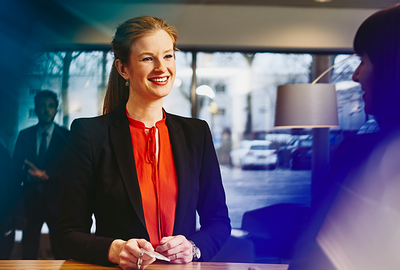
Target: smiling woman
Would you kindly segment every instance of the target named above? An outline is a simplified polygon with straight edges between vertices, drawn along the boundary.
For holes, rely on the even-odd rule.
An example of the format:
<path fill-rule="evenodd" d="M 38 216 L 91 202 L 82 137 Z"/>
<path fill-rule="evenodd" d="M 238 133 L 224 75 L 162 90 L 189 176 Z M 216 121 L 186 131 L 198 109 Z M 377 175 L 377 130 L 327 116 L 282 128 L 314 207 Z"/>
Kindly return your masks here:
<path fill-rule="evenodd" d="M 119 26 L 112 42 L 115 57 L 114 64 L 111 70 L 109 84 L 104 103 L 103 113 L 110 112 L 121 104 L 125 104 L 131 94 L 131 90 L 140 90 L 136 87 L 127 87 L 131 83 L 138 84 L 143 83 L 148 84 L 144 81 L 150 79 L 150 74 L 146 74 L 151 66 L 160 65 L 154 72 L 158 72 L 165 67 L 169 67 L 168 73 L 173 71 L 168 81 L 168 88 L 171 89 L 175 77 L 175 56 L 176 44 L 178 39 L 178 35 L 176 30 L 173 26 L 167 25 L 164 21 L 157 18 L 146 16 L 141 17 L 132 18 Z M 133 81 L 134 77 L 133 71 L 137 66 L 141 71 L 137 78 L 138 80 Z M 157 73 L 153 73 L 153 76 L 157 75 L 161 75 Z M 157 31 L 160 35 L 155 35 Z M 162 58 L 161 63 L 159 58 Z M 146 35 L 144 39 L 141 38 Z M 138 43 L 136 41 L 141 39 Z M 141 78 L 139 76 L 146 76 Z"/>
<path fill-rule="evenodd" d="M 77 260 L 106 265 L 117 264 L 124 269 L 143 269 L 156 260 L 147 253 L 156 251 L 169 259 L 171 263 L 187 263 L 195 260 L 208 261 L 217 253 L 229 236 L 231 230 L 219 166 L 210 130 L 205 121 L 187 118 L 167 113 L 163 108 L 163 100 L 170 92 L 174 82 L 176 70 L 175 62 L 176 30 L 158 18 L 144 16 L 131 19 L 120 25 L 112 42 L 115 56 L 104 104 L 104 115 L 100 117 L 74 120 L 71 127 L 71 144 L 66 153 L 63 171 L 59 235 L 59 243 L 65 255 Z M 96 221 L 96 235 L 90 234 L 92 213 Z M 200 217 L 200 230 L 196 230 L 196 211 Z"/>
<path fill-rule="evenodd" d="M 127 108 L 129 114 L 134 118 L 135 110 L 139 104 L 150 104 L 162 103 L 164 97 L 168 95 L 171 90 L 174 81 L 176 70 L 174 52 L 174 45 L 170 36 L 163 30 L 157 30 L 139 39 L 132 45 L 130 58 L 127 64 L 122 63 L 120 59 L 115 59 L 115 65 L 120 75 L 126 80 L 129 87 L 129 100 Z M 144 123 L 151 127 L 155 123 Z"/>

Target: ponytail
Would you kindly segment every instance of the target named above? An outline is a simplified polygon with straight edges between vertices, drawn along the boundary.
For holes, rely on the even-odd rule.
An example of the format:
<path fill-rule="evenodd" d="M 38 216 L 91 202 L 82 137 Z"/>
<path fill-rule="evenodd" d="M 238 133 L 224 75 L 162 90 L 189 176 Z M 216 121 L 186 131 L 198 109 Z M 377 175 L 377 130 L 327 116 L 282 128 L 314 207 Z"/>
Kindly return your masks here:
<path fill-rule="evenodd" d="M 111 112 L 117 107 L 126 103 L 129 97 L 129 86 L 125 85 L 126 81 L 118 72 L 113 62 L 112 68 L 110 74 L 108 86 L 104 101 L 103 108 L 103 114 Z"/>

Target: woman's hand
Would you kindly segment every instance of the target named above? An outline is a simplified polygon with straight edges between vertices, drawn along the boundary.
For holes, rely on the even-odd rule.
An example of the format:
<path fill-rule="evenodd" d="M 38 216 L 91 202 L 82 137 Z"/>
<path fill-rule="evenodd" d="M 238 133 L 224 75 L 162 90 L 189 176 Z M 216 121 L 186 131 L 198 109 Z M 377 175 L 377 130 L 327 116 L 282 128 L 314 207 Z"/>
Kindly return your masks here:
<path fill-rule="evenodd" d="M 171 263 L 186 263 L 191 262 L 193 258 L 192 249 L 192 245 L 182 234 L 177 236 L 163 237 L 160 242 L 160 246 L 156 247 L 156 251 L 160 253 L 169 258 Z"/>
<path fill-rule="evenodd" d="M 150 242 L 149 242 L 144 239 L 131 239 L 127 241 L 119 240 L 118 239 L 113 241 L 110 247 L 108 255 L 108 259 L 112 262 L 118 264 L 121 268 L 125 270 L 136 269 L 145 269 L 147 266 L 155 261 L 155 259 L 143 253 L 140 248 L 150 251 L 154 251 L 154 250 Z"/>

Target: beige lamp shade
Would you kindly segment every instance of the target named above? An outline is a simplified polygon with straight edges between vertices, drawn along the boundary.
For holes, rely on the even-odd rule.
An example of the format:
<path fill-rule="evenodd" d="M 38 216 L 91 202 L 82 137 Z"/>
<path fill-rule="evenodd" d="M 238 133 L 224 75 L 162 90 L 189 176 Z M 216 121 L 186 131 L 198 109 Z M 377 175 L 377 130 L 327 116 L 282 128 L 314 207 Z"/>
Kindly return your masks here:
<path fill-rule="evenodd" d="M 291 84 L 278 86 L 275 119 L 275 128 L 322 128 L 338 126 L 338 121 L 337 102 L 335 86 L 330 84 L 317 83 L 319 84 Z"/>

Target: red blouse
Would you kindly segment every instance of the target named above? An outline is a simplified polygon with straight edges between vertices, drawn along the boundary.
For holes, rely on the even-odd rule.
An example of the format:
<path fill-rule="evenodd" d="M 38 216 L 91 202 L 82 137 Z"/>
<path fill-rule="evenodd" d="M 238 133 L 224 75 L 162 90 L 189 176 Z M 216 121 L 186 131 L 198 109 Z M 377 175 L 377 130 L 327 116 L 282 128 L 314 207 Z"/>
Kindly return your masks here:
<path fill-rule="evenodd" d="M 150 237 L 150 242 L 155 248 L 163 236 L 172 236 L 174 225 L 178 191 L 177 178 L 168 129 L 165 122 L 165 113 L 163 119 L 157 122 L 154 127 L 150 128 L 145 127 L 144 123 L 133 119 L 128 116 L 137 174 L 138 176 L 147 231 Z"/>

